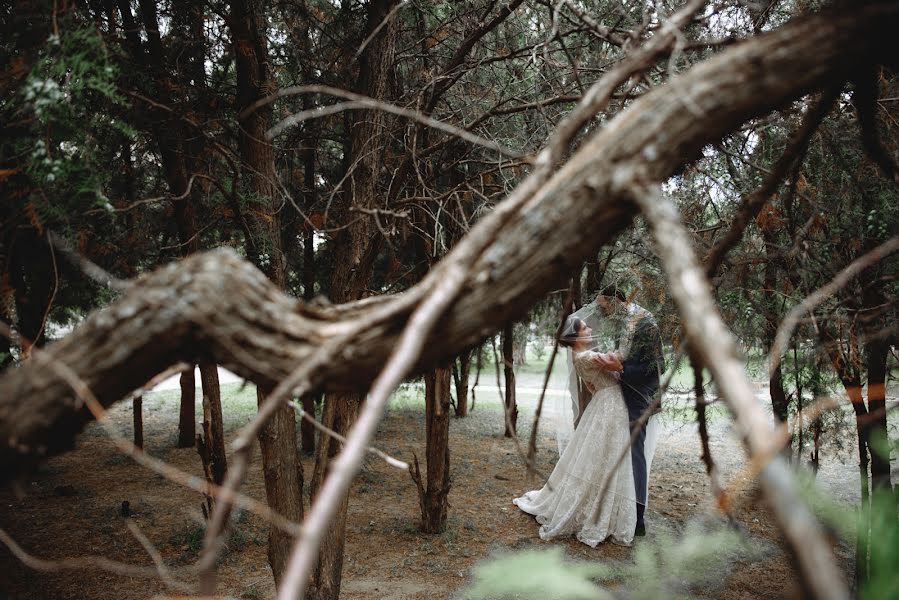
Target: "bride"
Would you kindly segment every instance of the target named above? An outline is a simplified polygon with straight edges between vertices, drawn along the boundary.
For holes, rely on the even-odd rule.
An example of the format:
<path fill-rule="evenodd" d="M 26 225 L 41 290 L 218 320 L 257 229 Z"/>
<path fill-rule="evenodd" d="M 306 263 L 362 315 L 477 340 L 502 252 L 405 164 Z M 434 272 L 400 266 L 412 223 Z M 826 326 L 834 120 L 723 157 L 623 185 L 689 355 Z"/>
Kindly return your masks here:
<path fill-rule="evenodd" d="M 591 313 L 570 316 L 559 343 L 570 348 L 569 358 L 575 380 L 572 386 L 572 399 L 584 398 L 573 407 L 578 412 L 570 442 L 560 441 L 560 459 L 542 489 L 528 492 L 512 501 L 523 511 L 535 516 L 540 526 L 539 537 L 546 540 L 573 535 L 580 541 L 593 547 L 606 540 L 622 545 L 632 545 L 637 518 L 634 483 L 629 448 L 630 436 L 628 414 L 618 380 L 600 365 L 606 355 L 594 350 L 597 338 L 585 319 L 589 319 L 599 328 Z M 605 338 L 605 342 L 613 345 L 620 339 L 621 329 Z M 584 386 L 589 394 L 578 393 Z M 588 399 L 585 409 L 578 406 Z M 629 453 L 618 464 L 623 452 Z"/>

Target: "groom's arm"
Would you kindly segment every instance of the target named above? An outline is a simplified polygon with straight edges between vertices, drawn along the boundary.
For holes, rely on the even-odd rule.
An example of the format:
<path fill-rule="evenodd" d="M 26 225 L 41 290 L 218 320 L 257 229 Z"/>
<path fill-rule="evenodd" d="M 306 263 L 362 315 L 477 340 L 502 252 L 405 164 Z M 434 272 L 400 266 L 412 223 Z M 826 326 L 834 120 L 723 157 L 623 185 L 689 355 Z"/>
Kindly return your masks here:
<path fill-rule="evenodd" d="M 661 349 L 661 342 L 659 329 L 652 319 L 644 318 L 637 326 L 634 336 L 629 357 L 622 363 L 621 378 L 623 382 L 643 387 L 652 388 L 653 393 L 659 384 L 659 361 Z"/>

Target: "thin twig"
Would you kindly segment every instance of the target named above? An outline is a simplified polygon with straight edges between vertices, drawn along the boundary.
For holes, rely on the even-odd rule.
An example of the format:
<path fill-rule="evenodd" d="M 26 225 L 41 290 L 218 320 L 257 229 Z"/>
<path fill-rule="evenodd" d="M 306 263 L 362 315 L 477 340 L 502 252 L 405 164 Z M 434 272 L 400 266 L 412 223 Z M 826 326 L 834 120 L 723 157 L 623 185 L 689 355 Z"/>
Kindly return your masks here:
<path fill-rule="evenodd" d="M 130 518 L 125 521 L 129 530 L 149 555 L 156 567 L 156 571 L 159 577 L 167 586 L 185 591 L 192 591 L 191 587 L 184 583 L 175 579 L 165 564 L 160 553 L 143 533 L 135 522 Z"/>
<path fill-rule="evenodd" d="M 870 266 L 885 258 L 899 249 L 899 236 L 895 236 L 855 260 L 844 268 L 829 282 L 805 298 L 788 312 L 779 326 L 768 357 L 769 373 L 774 371 L 780 363 L 781 357 L 794 330 L 803 315 L 810 313 L 819 305 L 846 285 Z"/>
<path fill-rule="evenodd" d="M 69 248 L 65 240 L 53 232 L 48 232 L 48 239 L 51 245 L 63 255 L 74 266 L 78 268 L 91 279 L 105 287 L 120 292 L 122 292 L 130 288 L 131 283 L 127 281 L 118 279 L 79 253 Z"/>
<path fill-rule="evenodd" d="M 363 95 L 324 85 L 304 85 L 284 88 L 269 96 L 261 99 L 251 105 L 241 113 L 241 118 L 279 98 L 306 93 L 315 93 L 326 94 L 347 100 L 336 104 L 301 111 L 281 120 L 266 132 L 266 140 L 272 140 L 286 129 L 303 121 L 313 118 L 319 118 L 347 110 L 366 109 L 378 110 L 413 120 L 422 124 L 458 137 L 473 144 L 487 148 L 509 158 L 520 158 L 523 154 L 507 148 L 495 142 L 481 137 L 466 130 L 432 118 L 421 112 L 408 109 Z"/>
<path fill-rule="evenodd" d="M 69 557 L 56 560 L 47 560 L 38 558 L 30 554 L 17 544 L 13 538 L 4 530 L 0 527 L 0 540 L 10 551 L 17 558 L 28 567 L 38 571 L 47 572 L 54 572 L 68 570 L 75 570 L 94 569 L 112 572 L 122 576 L 155 579 L 161 577 L 157 568 L 142 567 L 130 564 L 112 560 L 104 556 L 91 556 Z M 189 587 L 173 580 L 173 586 L 184 591 L 192 591 Z"/>
<path fill-rule="evenodd" d="M 303 409 L 298 401 L 294 400 L 289 402 L 299 416 L 311 424 L 317 429 L 323 433 L 337 440 L 342 444 L 346 444 L 346 437 L 321 423 Z M 409 471 L 409 463 L 395 458 L 373 446 L 367 447 L 368 452 L 377 456 L 383 460 L 389 465 L 405 471 Z"/>

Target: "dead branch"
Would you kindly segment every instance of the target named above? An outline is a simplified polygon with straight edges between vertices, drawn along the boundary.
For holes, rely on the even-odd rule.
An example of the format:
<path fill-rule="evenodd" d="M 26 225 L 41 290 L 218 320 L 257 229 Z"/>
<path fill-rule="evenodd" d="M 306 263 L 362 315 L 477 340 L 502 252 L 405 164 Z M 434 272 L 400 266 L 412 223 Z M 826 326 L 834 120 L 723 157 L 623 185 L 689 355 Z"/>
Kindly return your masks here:
<path fill-rule="evenodd" d="M 899 250 L 899 236 L 895 236 L 855 260 L 844 268 L 829 282 L 805 298 L 788 312 L 781 322 L 770 351 L 768 359 L 770 373 L 780 364 L 781 356 L 785 350 L 790 337 L 802 316 L 808 313 L 842 288 L 867 268 Z"/>
<path fill-rule="evenodd" d="M 834 564 L 834 559 L 820 526 L 803 500 L 792 474 L 778 451 L 780 446 L 773 442 L 772 428 L 763 409 L 756 400 L 733 336 L 723 322 L 710 291 L 710 285 L 693 251 L 690 234 L 683 225 L 673 201 L 665 199 L 657 189 L 646 187 L 641 176 L 635 173 L 630 184 L 634 196 L 649 223 L 674 301 L 680 312 L 691 350 L 708 368 L 735 419 L 735 423 L 752 460 L 758 467 L 763 491 L 799 565 L 804 586 L 817 598 L 848 598 L 848 591 Z"/>
<path fill-rule="evenodd" d="M 350 435 L 330 481 L 329 496 L 339 496 L 358 465 L 390 390 L 406 375 L 445 361 L 523 313 L 632 220 L 634 175 L 639 172 L 641 185 L 662 182 L 705 146 L 746 121 L 811 91 L 841 80 L 857 65 L 894 52 L 899 6 L 877 3 L 807 18 L 736 45 L 643 96 L 582 145 L 564 166 L 552 173 L 553 160 L 545 160 L 508 198 L 480 221 L 419 286 L 375 305 L 347 307 L 341 320 L 284 296 L 260 273 L 227 249 L 198 255 L 139 279 L 119 301 L 88 318 L 75 333 L 46 350 L 52 356 L 65 357 L 72 370 L 96 392 L 99 403 L 108 406 L 174 361 L 208 358 L 257 383 L 271 386 L 294 373 L 297 365 L 310 364 L 327 341 L 341 340 L 340 351 L 305 375 L 306 384 L 333 389 L 371 382 L 408 324 L 420 324 L 425 333 L 412 340 L 408 329 L 376 386 L 377 396 Z M 67 450 L 91 414 L 67 399 L 72 396 L 64 379 L 31 361 L 0 378 L 0 477 L 7 479 L 45 456 Z M 672 232 L 655 228 L 660 242 L 674 243 L 682 252 L 665 253 L 668 261 L 683 256 L 694 263 L 669 264 L 669 276 L 691 337 L 717 332 L 703 351 L 754 457 L 767 457 L 766 427 L 729 346 L 730 338 L 716 314 L 678 217 L 656 198 L 640 204 L 648 216 L 657 201 Z M 806 579 L 822 597 L 842 596 L 846 591 L 821 544 L 814 521 L 809 518 L 781 461 L 775 458 L 761 470 L 763 487 L 798 557 Z M 330 509 L 311 513 L 307 525 L 321 529 Z M 292 592 L 301 589 L 297 577 L 305 568 L 293 568 Z M 293 559 L 307 565 L 315 550 Z"/>
<path fill-rule="evenodd" d="M 319 118 L 347 110 L 374 109 L 410 119 L 422 124 L 450 134 L 473 144 L 481 146 L 509 158 L 519 158 L 522 154 L 494 142 L 480 137 L 466 130 L 432 118 L 419 111 L 407 109 L 393 104 L 337 88 L 321 85 L 304 85 L 284 88 L 269 96 L 257 101 L 242 112 L 241 117 L 247 115 L 279 98 L 306 93 L 319 93 L 346 99 L 345 102 L 308 109 L 284 118 L 266 132 L 266 140 L 272 140 L 288 128 L 311 118 Z"/>
<path fill-rule="evenodd" d="M 35 570 L 46 572 L 55 572 L 67 570 L 75 570 L 94 569 L 106 571 L 129 577 L 136 577 L 150 579 L 160 578 L 160 572 L 158 568 L 139 566 L 112 560 L 104 556 L 87 556 L 71 557 L 55 560 L 47 560 L 36 557 L 30 554 L 17 544 L 13 538 L 4 530 L 0 528 L 0 540 L 10 551 L 17 558 L 25 565 Z M 184 591 L 191 591 L 191 588 L 168 577 L 167 584 Z"/>
<path fill-rule="evenodd" d="M 841 84 L 827 89 L 817 101 L 807 111 L 802 122 L 788 142 L 780 158 L 767 175 L 759 188 L 746 197 L 727 231 L 709 252 L 705 260 L 707 276 L 713 277 L 729 251 L 739 242 L 746 228 L 771 198 L 783 180 L 804 154 L 812 136 L 831 108 L 843 84 Z"/>

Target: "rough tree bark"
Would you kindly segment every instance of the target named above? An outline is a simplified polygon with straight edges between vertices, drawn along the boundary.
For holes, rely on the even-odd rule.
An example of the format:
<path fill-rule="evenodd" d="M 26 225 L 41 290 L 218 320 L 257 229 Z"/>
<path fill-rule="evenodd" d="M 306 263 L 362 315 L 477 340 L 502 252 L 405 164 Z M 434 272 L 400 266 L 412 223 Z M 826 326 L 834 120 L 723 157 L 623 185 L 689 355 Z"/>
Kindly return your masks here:
<path fill-rule="evenodd" d="M 200 367 L 203 395 L 203 410 L 204 420 L 203 424 L 204 438 L 203 442 L 206 447 L 211 465 L 213 480 L 216 484 L 221 484 L 224 480 L 227 469 L 227 464 L 224 440 L 223 419 L 219 382 L 216 365 L 212 363 L 201 362 Z"/>
<path fill-rule="evenodd" d="M 315 587 L 309 591 L 308 597 L 317 599 L 338 598 L 342 572 L 343 554 L 348 496 L 344 495 L 335 517 L 322 543 L 320 550 L 321 559 L 314 576 Z M 346 433 L 355 421 L 358 414 L 360 395 L 355 393 L 331 393 L 326 395 L 321 420 L 323 425 L 342 434 Z M 316 458 L 311 485 L 313 503 L 328 472 L 330 461 L 341 451 L 341 444 L 335 439 L 329 436 L 321 435 L 316 450 Z"/>
<path fill-rule="evenodd" d="M 468 413 L 468 398 L 470 374 L 473 350 L 469 349 L 460 353 L 454 362 L 452 370 L 456 393 L 455 416 L 461 418 L 466 417 Z"/>
<path fill-rule="evenodd" d="M 415 457 L 412 477 L 417 487 L 421 512 L 421 530 L 426 533 L 441 533 L 446 527 L 448 504 L 448 495 L 450 488 L 449 455 L 450 367 L 442 366 L 425 375 L 425 387 L 426 459 L 427 463 L 426 484 L 422 481 L 417 457 Z"/>
<path fill-rule="evenodd" d="M 360 299 L 369 285 L 372 269 L 382 241 L 368 219 L 355 220 L 350 218 L 353 208 L 376 208 L 381 193 L 379 183 L 383 160 L 389 141 L 386 115 L 381 111 L 364 110 L 349 115 L 348 188 L 336 213 L 343 213 L 341 221 L 353 223 L 336 234 L 330 290 L 331 300 L 337 304 Z M 398 0 L 374 0 L 369 3 L 364 31 L 366 37 L 383 24 L 381 30 L 369 43 L 359 57 L 358 92 L 383 101 L 389 98 L 397 34 L 397 19 L 384 20 Z M 317 600 L 335 600 L 339 597 L 342 569 L 347 503 L 346 495 L 341 501 L 337 515 L 330 525 L 320 549 L 318 566 L 308 596 Z M 325 396 L 322 423 L 341 434 L 347 433 L 355 421 L 363 397 L 355 394 L 333 394 Z M 336 444 L 325 436 L 319 436 L 313 479 L 313 493 L 317 492 L 329 466 L 330 460 L 337 452 Z"/>
<path fill-rule="evenodd" d="M 649 181 L 662 182 L 707 144 L 751 118 L 767 112 L 814 89 L 842 80 L 862 63 L 895 55 L 899 41 L 892 33 L 899 24 L 899 6 L 877 3 L 799 20 L 774 31 L 733 46 L 643 96 L 586 141 L 539 189 L 525 187 L 484 217 L 420 285 L 398 296 L 327 309 L 312 309 L 280 294 L 260 274 L 227 250 L 195 256 L 146 276 L 117 302 L 87 318 L 79 329 L 0 380 L 0 478 L 8 479 L 47 455 L 67 450 L 90 415 L 71 400 L 71 388 L 57 365 L 62 362 L 107 406 L 175 362 L 203 355 L 260 384 L 273 384 L 322 351 L 322 342 L 342 333 L 353 335 L 340 360 L 327 361 L 310 376 L 310 383 L 328 389 L 367 384 L 381 368 L 418 299 L 417 290 L 425 290 L 446 273 L 442 265 L 465 265 L 464 293 L 450 305 L 429 337 L 440 344 L 426 344 L 414 368 L 421 373 L 496 331 L 496 324 L 522 317 L 530 306 L 559 284 L 563 277 L 630 223 L 636 210 L 619 191 L 637 170 Z M 799 563 L 804 580 L 821 597 L 844 597 L 847 591 L 826 551 L 827 545 L 802 502 L 781 458 L 774 456 L 761 471 L 762 489 Z M 756 403 L 743 370 L 716 368 L 718 355 L 703 357 L 742 429 L 751 456 L 768 460 L 770 429 L 763 410 Z M 688 304 L 677 304 L 695 322 L 697 335 L 718 317 L 716 312 L 696 315 Z M 704 280 L 698 267 L 676 285 L 701 289 Z M 740 382 L 740 393 L 732 392 L 732 383 Z"/>
<path fill-rule="evenodd" d="M 239 117 L 239 150 L 244 169 L 246 190 L 255 197 L 256 210 L 250 212 L 252 240 L 248 240 L 249 250 L 278 289 L 284 289 L 286 278 L 285 258 L 281 248 L 277 199 L 281 196 L 277 190 L 273 148 L 264 140 L 272 109 L 266 108 Z M 267 501 L 270 506 L 285 517 L 298 521 L 303 518 L 302 489 L 302 467 L 297 455 L 295 412 L 285 403 L 259 434 Z M 229 22 L 236 65 L 237 91 L 236 103 L 238 112 L 275 90 L 270 71 L 264 16 L 255 0 L 232 0 Z M 273 526 L 269 531 L 268 556 L 277 585 L 283 575 L 292 542 L 291 536 Z M 257 385 L 257 396 L 260 404 L 272 389 L 271 383 Z"/>
<path fill-rule="evenodd" d="M 143 448 L 143 430 L 142 407 L 142 396 L 136 396 L 133 400 L 133 442 L 136 447 Z"/>
<path fill-rule="evenodd" d="M 186 370 L 181 373 L 179 380 L 181 394 L 180 399 L 178 437 L 177 447 L 182 448 L 193 447 L 195 443 L 196 429 L 195 400 L 196 393 L 195 374 L 195 369 L 193 363 Z"/>
<path fill-rule="evenodd" d="M 514 324 L 509 322 L 503 330 L 502 339 L 502 350 L 504 373 L 504 408 L 506 413 L 504 435 L 506 437 L 514 437 L 517 427 L 517 419 L 518 413 L 516 401 L 516 396 L 514 366 L 513 337 L 513 332 Z"/>

